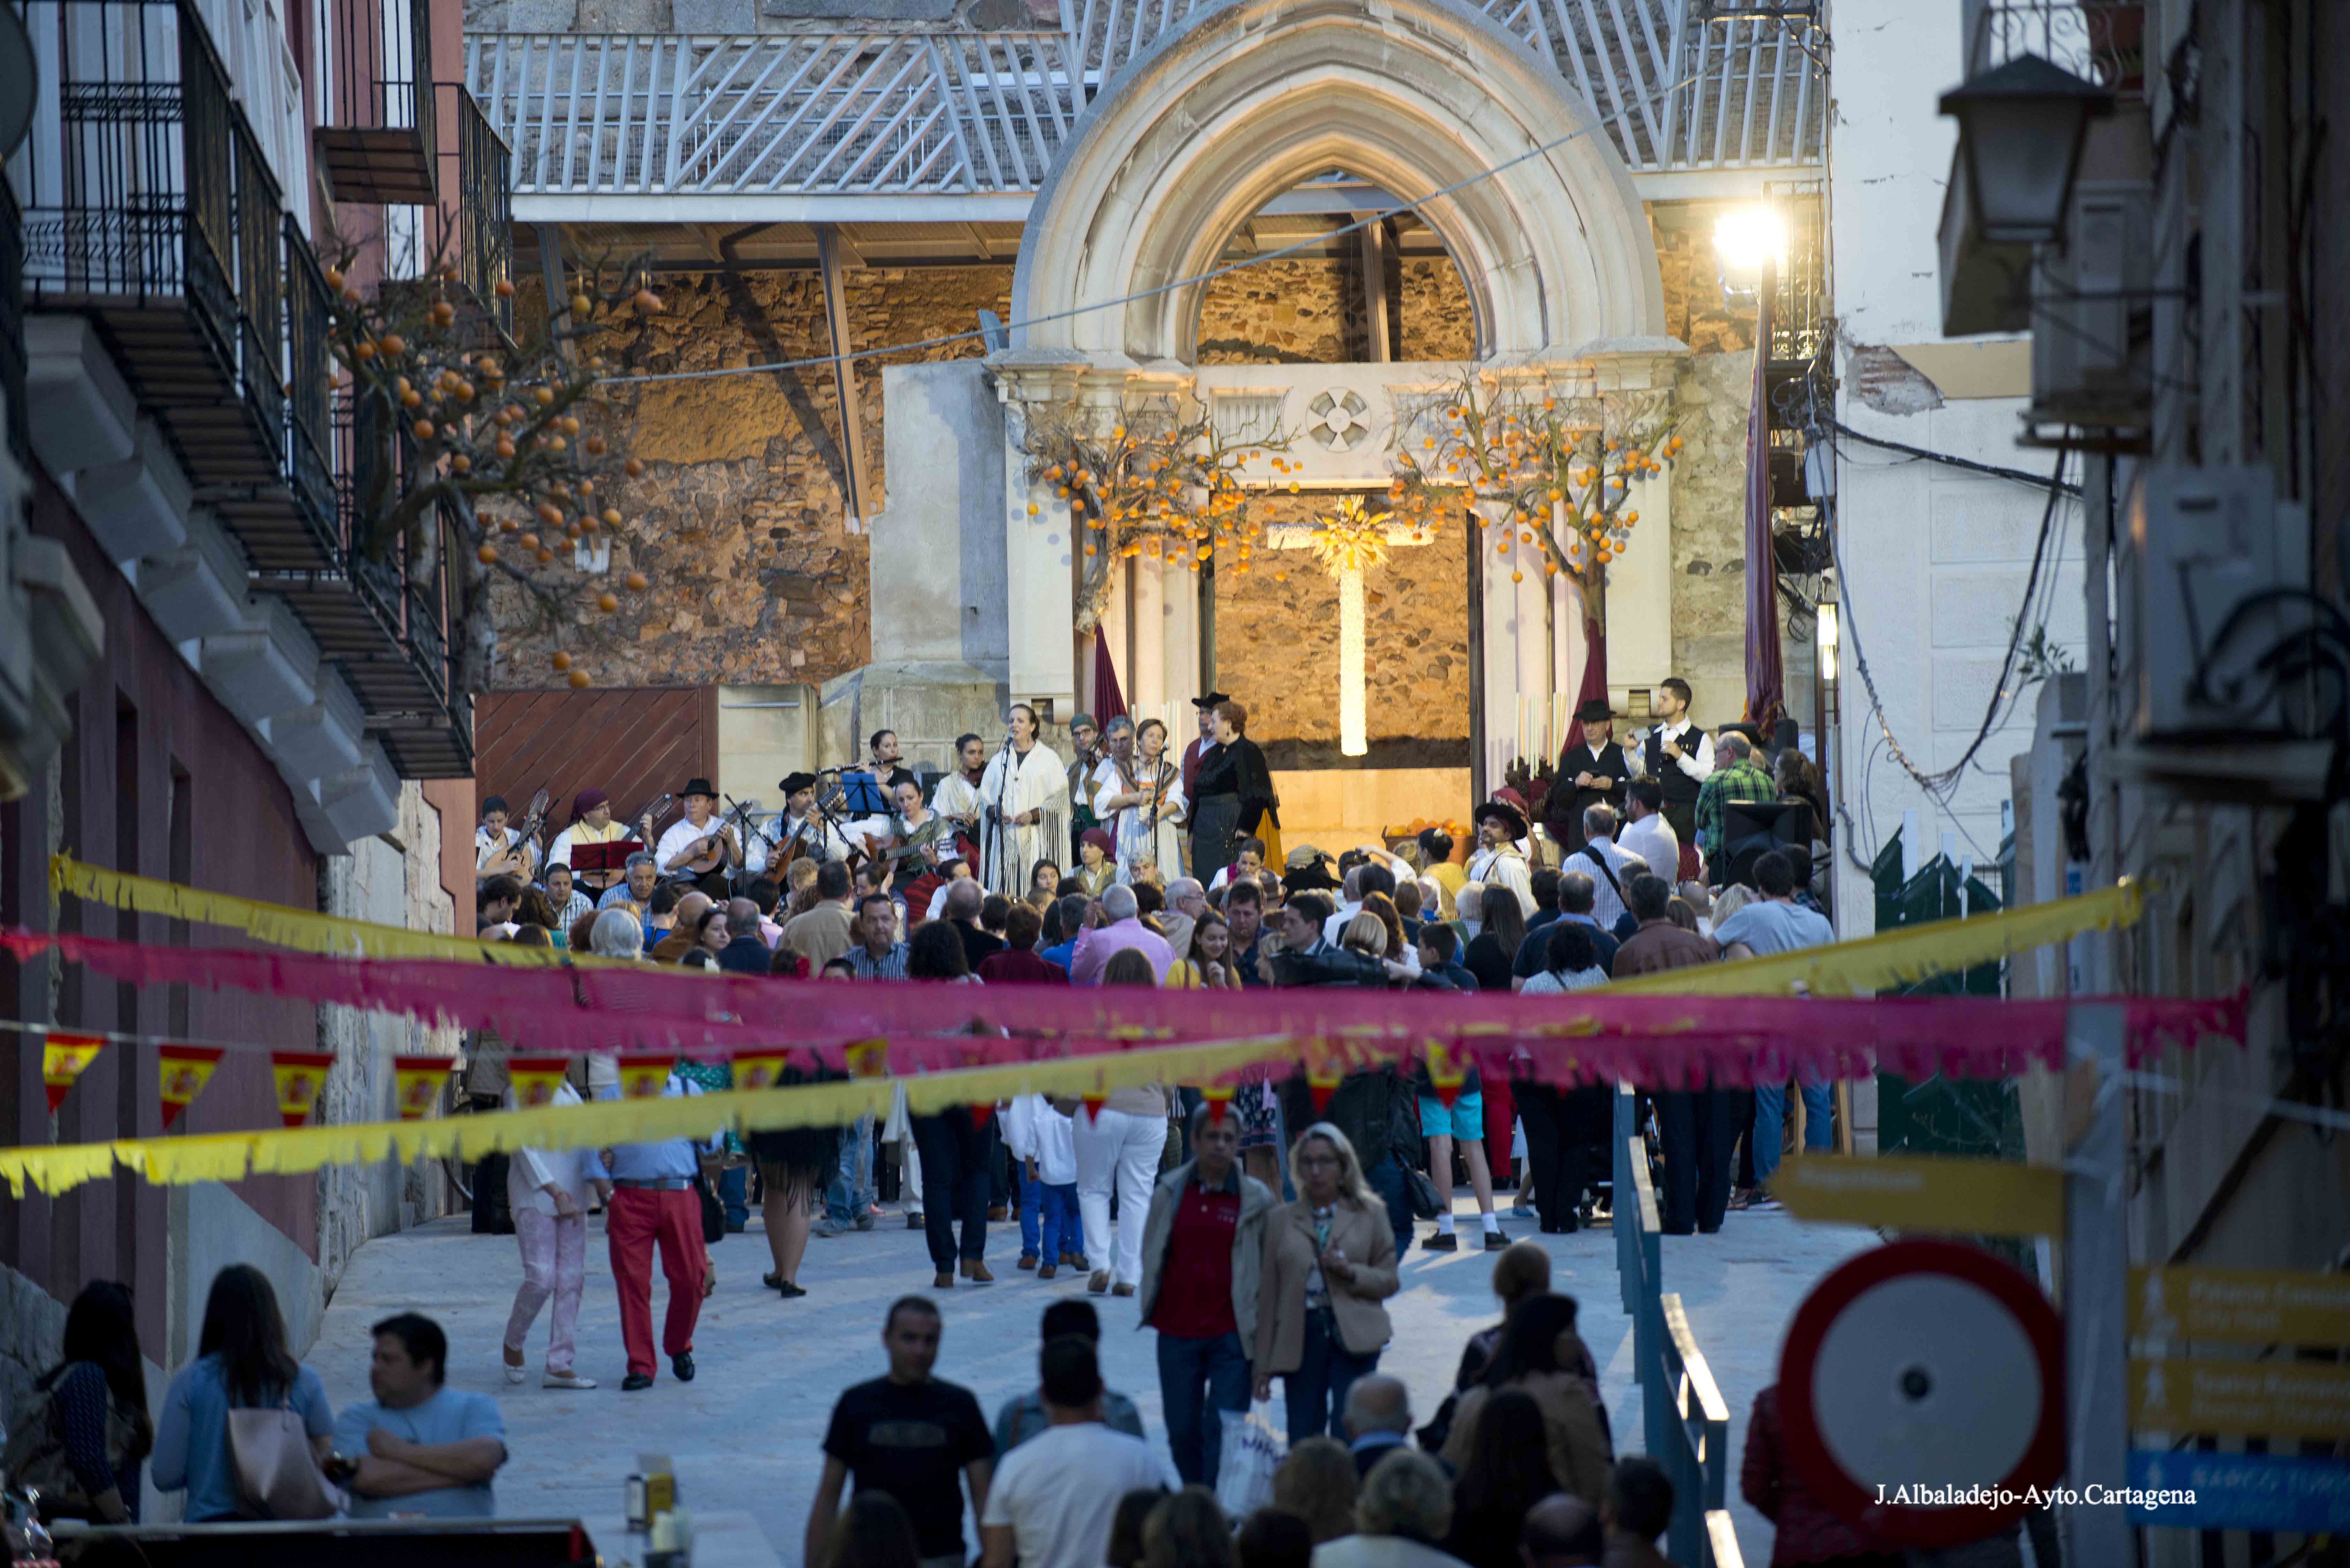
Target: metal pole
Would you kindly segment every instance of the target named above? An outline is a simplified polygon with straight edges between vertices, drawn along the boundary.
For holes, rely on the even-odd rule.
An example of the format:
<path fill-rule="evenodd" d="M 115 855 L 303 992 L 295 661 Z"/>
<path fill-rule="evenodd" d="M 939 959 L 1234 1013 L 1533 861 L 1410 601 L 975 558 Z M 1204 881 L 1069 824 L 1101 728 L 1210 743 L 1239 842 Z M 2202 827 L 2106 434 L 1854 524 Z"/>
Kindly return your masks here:
<path fill-rule="evenodd" d="M 2065 1232 L 2063 1267 L 2067 1439 L 2066 1486 L 2117 1488 L 2124 1483 L 2127 1444 L 2126 1226 L 2123 1012 L 2117 1004 L 2078 1004 L 2068 1010 L 2065 1035 L 2066 1082 L 2064 1124 L 2069 1132 L 2064 1162 Z M 2067 1562 L 2126 1565 L 2136 1560 L 2126 1509 L 2074 1505 L 2063 1512 Z"/>

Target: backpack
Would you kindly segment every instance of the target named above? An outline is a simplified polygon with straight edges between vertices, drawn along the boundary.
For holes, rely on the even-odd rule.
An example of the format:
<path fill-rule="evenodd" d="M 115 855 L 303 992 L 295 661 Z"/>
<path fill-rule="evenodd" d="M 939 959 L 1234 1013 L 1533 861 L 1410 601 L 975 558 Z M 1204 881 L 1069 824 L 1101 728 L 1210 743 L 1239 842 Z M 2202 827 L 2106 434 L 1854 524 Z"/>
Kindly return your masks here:
<path fill-rule="evenodd" d="M 43 1519 L 71 1518 L 94 1520 L 98 1517 L 93 1499 L 86 1492 L 67 1457 L 61 1411 L 56 1393 L 70 1366 L 60 1367 L 35 1385 L 11 1419 L 5 1449 L 0 1451 L 0 1477 L 11 1490 L 36 1490 L 40 1495 L 40 1512 Z M 105 1443 L 106 1459 L 110 1475 L 132 1451 L 138 1437 L 138 1421 L 109 1387 Z"/>

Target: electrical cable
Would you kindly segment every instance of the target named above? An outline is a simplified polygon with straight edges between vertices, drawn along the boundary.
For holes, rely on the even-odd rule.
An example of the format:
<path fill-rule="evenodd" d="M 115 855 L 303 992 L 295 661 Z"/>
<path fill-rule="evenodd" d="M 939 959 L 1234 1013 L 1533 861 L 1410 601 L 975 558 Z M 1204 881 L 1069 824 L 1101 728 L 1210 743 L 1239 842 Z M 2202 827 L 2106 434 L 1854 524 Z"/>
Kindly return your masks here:
<path fill-rule="evenodd" d="M 1491 179 L 1521 163 L 1534 160 L 1617 121 L 1629 119 L 1635 110 L 1661 102 L 1700 79 L 1702 73 L 1692 71 L 1679 79 L 1566 134 L 1537 145 L 1411 202 L 1362 216 L 1344 225 L 1189 276 L 1162 283 L 1111 299 L 1069 307 L 1007 323 L 995 329 L 977 328 L 896 344 L 786 360 L 702 370 L 598 377 L 597 386 L 635 385 L 706 379 L 825 367 L 981 339 L 996 330 L 1007 332 L 1109 309 L 1210 282 L 1250 267 L 1325 246 L 1333 240 L 1407 213 Z"/>
<path fill-rule="evenodd" d="M 1883 449 L 1898 452 L 1917 460 L 1928 461 L 2041 489 L 2050 487 L 2052 480 L 2025 471 L 2003 467 L 1912 445 L 1859 431 L 1829 415 L 1822 415 L 1825 427 L 1835 432 Z M 2077 484 L 2061 483 L 2062 493 L 2077 499 L 2082 492 Z"/>

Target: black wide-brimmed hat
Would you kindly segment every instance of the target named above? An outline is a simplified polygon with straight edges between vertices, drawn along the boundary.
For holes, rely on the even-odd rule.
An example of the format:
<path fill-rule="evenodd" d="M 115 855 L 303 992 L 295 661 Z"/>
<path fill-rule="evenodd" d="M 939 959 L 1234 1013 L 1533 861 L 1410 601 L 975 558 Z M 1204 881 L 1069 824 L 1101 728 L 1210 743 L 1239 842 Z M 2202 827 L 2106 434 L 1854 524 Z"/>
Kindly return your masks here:
<path fill-rule="evenodd" d="M 1575 715 L 1577 722 L 1586 723 L 1608 722 L 1618 716 L 1612 709 L 1608 701 L 1603 698 L 1595 698 L 1582 704 Z"/>
<path fill-rule="evenodd" d="M 814 788 L 818 781 L 816 774 L 804 771 L 791 773 L 779 782 L 778 787 L 787 798 L 802 791 Z"/>
<path fill-rule="evenodd" d="M 1490 817 L 1503 821 L 1510 837 L 1513 839 L 1523 837 L 1528 830 L 1527 819 L 1523 812 L 1508 802 L 1496 799 L 1481 804 L 1472 814 L 1472 821 L 1478 824 Z"/>
<path fill-rule="evenodd" d="M 1191 705 L 1200 710 L 1211 710 L 1222 703 L 1232 700 L 1229 694 L 1219 691 L 1212 691 L 1191 700 Z"/>
<path fill-rule="evenodd" d="M 680 793 L 681 798 L 689 798 L 697 794 L 712 799 L 717 798 L 718 792 L 707 778 L 696 777 L 690 780 Z"/>

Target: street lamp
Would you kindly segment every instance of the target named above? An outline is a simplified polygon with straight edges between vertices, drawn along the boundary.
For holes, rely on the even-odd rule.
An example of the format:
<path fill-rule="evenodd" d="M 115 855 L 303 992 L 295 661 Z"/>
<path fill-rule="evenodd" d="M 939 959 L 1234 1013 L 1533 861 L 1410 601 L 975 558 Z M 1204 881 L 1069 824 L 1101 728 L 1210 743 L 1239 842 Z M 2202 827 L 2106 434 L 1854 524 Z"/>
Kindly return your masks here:
<path fill-rule="evenodd" d="M 1959 147 L 1973 222 L 1981 240 L 1991 244 L 2054 243 L 2060 239 L 2090 119 L 2113 112 L 2112 92 L 2033 55 L 2022 55 L 1941 95 L 1939 111 L 1959 120 Z"/>
<path fill-rule="evenodd" d="M 1774 265 L 1784 258 L 1788 245 L 1784 222 L 1777 211 L 1765 205 L 1733 208 L 1719 216 L 1714 226 L 1714 247 L 1718 260 L 1725 272 L 1748 278 L 1759 275 L 1766 265 Z"/>
<path fill-rule="evenodd" d="M 1839 678 L 1838 659 L 1840 637 L 1839 605 L 1835 600 L 1825 600 L 1818 605 L 1816 613 L 1819 672 L 1824 681 L 1834 682 Z"/>

